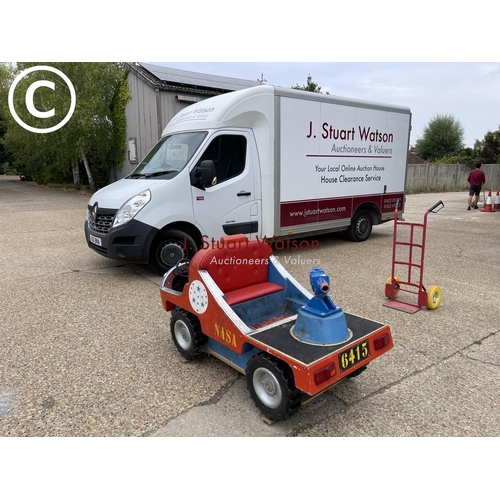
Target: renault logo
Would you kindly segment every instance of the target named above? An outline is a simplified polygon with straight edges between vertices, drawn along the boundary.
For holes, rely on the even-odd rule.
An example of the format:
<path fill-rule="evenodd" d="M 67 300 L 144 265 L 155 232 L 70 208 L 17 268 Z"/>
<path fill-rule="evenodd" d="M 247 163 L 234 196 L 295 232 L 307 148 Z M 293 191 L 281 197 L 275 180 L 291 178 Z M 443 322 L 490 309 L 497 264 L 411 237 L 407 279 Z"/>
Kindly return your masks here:
<path fill-rule="evenodd" d="M 92 215 L 94 222 L 97 222 L 97 215 L 98 207 L 98 203 L 96 202 L 93 207 L 92 210 Z"/>

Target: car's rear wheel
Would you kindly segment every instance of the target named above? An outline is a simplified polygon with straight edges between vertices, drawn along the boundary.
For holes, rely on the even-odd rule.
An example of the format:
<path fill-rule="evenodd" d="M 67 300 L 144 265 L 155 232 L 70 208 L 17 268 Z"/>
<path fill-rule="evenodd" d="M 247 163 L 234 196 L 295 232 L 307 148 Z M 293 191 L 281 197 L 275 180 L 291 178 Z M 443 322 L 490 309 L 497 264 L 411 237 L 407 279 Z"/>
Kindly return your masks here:
<path fill-rule="evenodd" d="M 255 404 L 264 416 L 276 421 L 287 419 L 297 412 L 300 406 L 300 398 L 303 394 L 295 387 L 291 368 L 285 363 L 267 354 L 263 353 L 251 358 L 248 363 L 246 371 L 247 385 L 250 395 Z"/>

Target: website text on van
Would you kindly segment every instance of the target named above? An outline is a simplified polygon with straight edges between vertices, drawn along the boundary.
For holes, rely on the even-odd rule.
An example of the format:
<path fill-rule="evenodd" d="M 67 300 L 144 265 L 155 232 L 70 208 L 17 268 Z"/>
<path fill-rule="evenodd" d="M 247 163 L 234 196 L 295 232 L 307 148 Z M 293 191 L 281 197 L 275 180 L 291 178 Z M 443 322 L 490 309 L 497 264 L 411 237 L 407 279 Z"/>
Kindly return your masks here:
<path fill-rule="evenodd" d="M 373 226 L 393 219 L 397 201 L 403 214 L 407 161 L 411 124 L 411 113 L 409 108 L 262 85 L 206 99 L 182 110 L 167 125 L 160 140 L 132 174 L 96 192 L 89 201 L 85 232 L 88 246 L 103 256 L 128 262 L 148 264 L 161 275 L 183 258 L 191 258 L 205 241 L 216 241 L 225 236 L 242 233 L 251 238 L 295 238 L 342 230 L 354 241 L 364 241 L 370 236 Z"/>

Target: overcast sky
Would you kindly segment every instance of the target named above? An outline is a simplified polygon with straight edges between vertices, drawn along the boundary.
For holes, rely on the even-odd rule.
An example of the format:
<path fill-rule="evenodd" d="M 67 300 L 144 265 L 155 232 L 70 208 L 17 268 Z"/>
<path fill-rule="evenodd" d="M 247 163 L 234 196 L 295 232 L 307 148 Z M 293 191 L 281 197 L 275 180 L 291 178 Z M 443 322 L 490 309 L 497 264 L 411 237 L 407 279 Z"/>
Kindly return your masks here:
<path fill-rule="evenodd" d="M 315 82 L 321 86 L 321 90 L 329 94 L 411 107 L 412 115 L 411 145 L 421 136 L 424 128 L 436 115 L 449 114 L 459 120 L 465 130 L 464 143 L 472 148 L 476 139 L 482 140 L 487 132 L 498 130 L 500 123 L 500 63 L 462 63 L 458 62 L 432 63 L 417 62 L 355 63 L 324 63 L 312 62 L 272 63 L 268 62 L 220 63 L 201 62 L 195 63 L 150 61 L 150 63 L 179 69 L 252 80 L 260 79 L 262 75 L 268 84 L 288 87 L 305 84 L 309 73 Z"/>

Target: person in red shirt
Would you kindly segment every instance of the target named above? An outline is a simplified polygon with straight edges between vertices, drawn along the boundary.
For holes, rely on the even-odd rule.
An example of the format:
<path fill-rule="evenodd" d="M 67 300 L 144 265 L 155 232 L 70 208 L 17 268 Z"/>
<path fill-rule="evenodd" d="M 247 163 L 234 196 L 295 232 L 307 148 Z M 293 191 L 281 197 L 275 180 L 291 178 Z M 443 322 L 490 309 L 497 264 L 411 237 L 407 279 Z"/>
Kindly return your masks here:
<path fill-rule="evenodd" d="M 477 204 L 482 186 L 486 182 L 484 171 L 481 170 L 481 164 L 482 163 L 478 162 L 475 169 L 471 171 L 469 175 L 467 180 L 470 185 L 468 201 L 468 206 L 467 210 L 471 210 L 471 206 L 475 209 L 478 208 Z"/>

